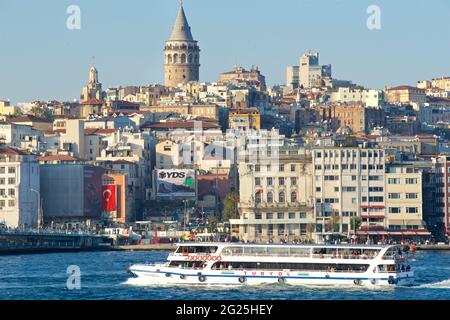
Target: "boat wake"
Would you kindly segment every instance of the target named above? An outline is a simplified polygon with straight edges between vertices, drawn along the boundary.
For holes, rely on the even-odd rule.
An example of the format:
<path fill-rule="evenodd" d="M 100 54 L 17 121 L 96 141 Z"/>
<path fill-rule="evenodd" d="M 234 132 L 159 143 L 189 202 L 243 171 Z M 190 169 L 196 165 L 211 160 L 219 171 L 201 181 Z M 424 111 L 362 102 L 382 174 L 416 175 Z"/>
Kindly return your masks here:
<path fill-rule="evenodd" d="M 446 289 L 450 289 L 450 279 L 448 279 L 446 280 L 434 283 L 420 285 L 415 288 L 429 288 Z"/>

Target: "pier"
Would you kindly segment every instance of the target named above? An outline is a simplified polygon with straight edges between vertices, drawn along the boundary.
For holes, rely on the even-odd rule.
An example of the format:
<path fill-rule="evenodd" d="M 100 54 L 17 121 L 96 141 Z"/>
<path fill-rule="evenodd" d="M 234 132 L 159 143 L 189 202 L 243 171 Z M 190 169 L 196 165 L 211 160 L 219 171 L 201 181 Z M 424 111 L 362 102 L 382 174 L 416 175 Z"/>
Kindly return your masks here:
<path fill-rule="evenodd" d="M 110 250 L 111 246 L 106 237 L 99 235 L 87 233 L 77 232 L 35 231 L 22 231 L 15 230 L 11 231 L 0 231 L 0 255 L 17 254 L 31 254 L 42 253 L 65 252 L 98 251 Z"/>

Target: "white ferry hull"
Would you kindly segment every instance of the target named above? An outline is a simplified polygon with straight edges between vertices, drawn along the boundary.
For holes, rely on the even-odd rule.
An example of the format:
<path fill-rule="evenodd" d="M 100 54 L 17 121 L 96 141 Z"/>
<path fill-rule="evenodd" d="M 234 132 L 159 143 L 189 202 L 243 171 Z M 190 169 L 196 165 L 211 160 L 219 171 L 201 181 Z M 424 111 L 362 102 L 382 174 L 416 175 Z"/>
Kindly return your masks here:
<path fill-rule="evenodd" d="M 272 284 L 333 286 L 337 285 L 352 286 L 409 286 L 413 284 L 414 280 L 414 272 L 405 272 L 390 274 L 361 273 L 357 274 L 353 273 L 335 272 L 300 272 L 294 271 L 290 272 L 268 271 L 221 271 L 213 272 L 212 270 L 205 272 L 199 272 L 195 270 L 187 270 L 145 265 L 135 265 L 128 270 L 136 277 L 142 279 L 145 284 L 156 285 L 202 285 L 219 286 L 230 285 L 234 286 L 253 285 Z"/>

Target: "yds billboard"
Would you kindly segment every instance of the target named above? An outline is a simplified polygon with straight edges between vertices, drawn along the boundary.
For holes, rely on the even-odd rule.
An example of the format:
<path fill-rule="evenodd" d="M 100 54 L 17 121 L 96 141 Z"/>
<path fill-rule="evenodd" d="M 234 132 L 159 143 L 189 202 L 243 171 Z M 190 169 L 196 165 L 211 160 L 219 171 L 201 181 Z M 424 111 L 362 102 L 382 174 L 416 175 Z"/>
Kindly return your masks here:
<path fill-rule="evenodd" d="M 157 197 L 196 197 L 196 181 L 195 170 L 183 170 L 157 170 Z"/>

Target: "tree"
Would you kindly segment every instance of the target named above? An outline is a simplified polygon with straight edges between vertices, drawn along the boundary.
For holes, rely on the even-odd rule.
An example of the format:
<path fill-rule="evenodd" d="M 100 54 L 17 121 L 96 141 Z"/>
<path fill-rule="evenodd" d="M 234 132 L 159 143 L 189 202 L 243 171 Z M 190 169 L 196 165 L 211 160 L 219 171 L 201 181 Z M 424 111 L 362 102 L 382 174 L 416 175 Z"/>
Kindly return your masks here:
<path fill-rule="evenodd" d="M 362 218 L 356 217 L 352 217 L 350 221 L 350 225 L 352 230 L 356 230 L 360 227 L 362 222 L 361 219 Z"/>
<path fill-rule="evenodd" d="M 339 216 L 336 215 L 331 217 L 330 218 L 327 222 L 327 226 L 328 232 L 337 232 L 338 229 L 339 231 L 339 225 L 341 220 Z"/>
<path fill-rule="evenodd" d="M 223 216 L 224 220 L 227 221 L 231 219 L 235 219 L 238 218 L 238 211 L 239 195 L 240 194 L 235 191 L 231 191 L 233 192 L 228 193 L 224 201 Z"/>
<path fill-rule="evenodd" d="M 211 216 L 207 218 L 209 231 L 210 233 L 214 233 L 217 229 L 217 225 L 219 221 L 217 217 L 213 216 Z"/>
<path fill-rule="evenodd" d="M 36 106 L 31 109 L 31 113 L 35 114 L 36 117 L 38 117 L 49 120 L 53 120 L 53 116 L 51 112 L 51 111 L 46 108 Z"/>

